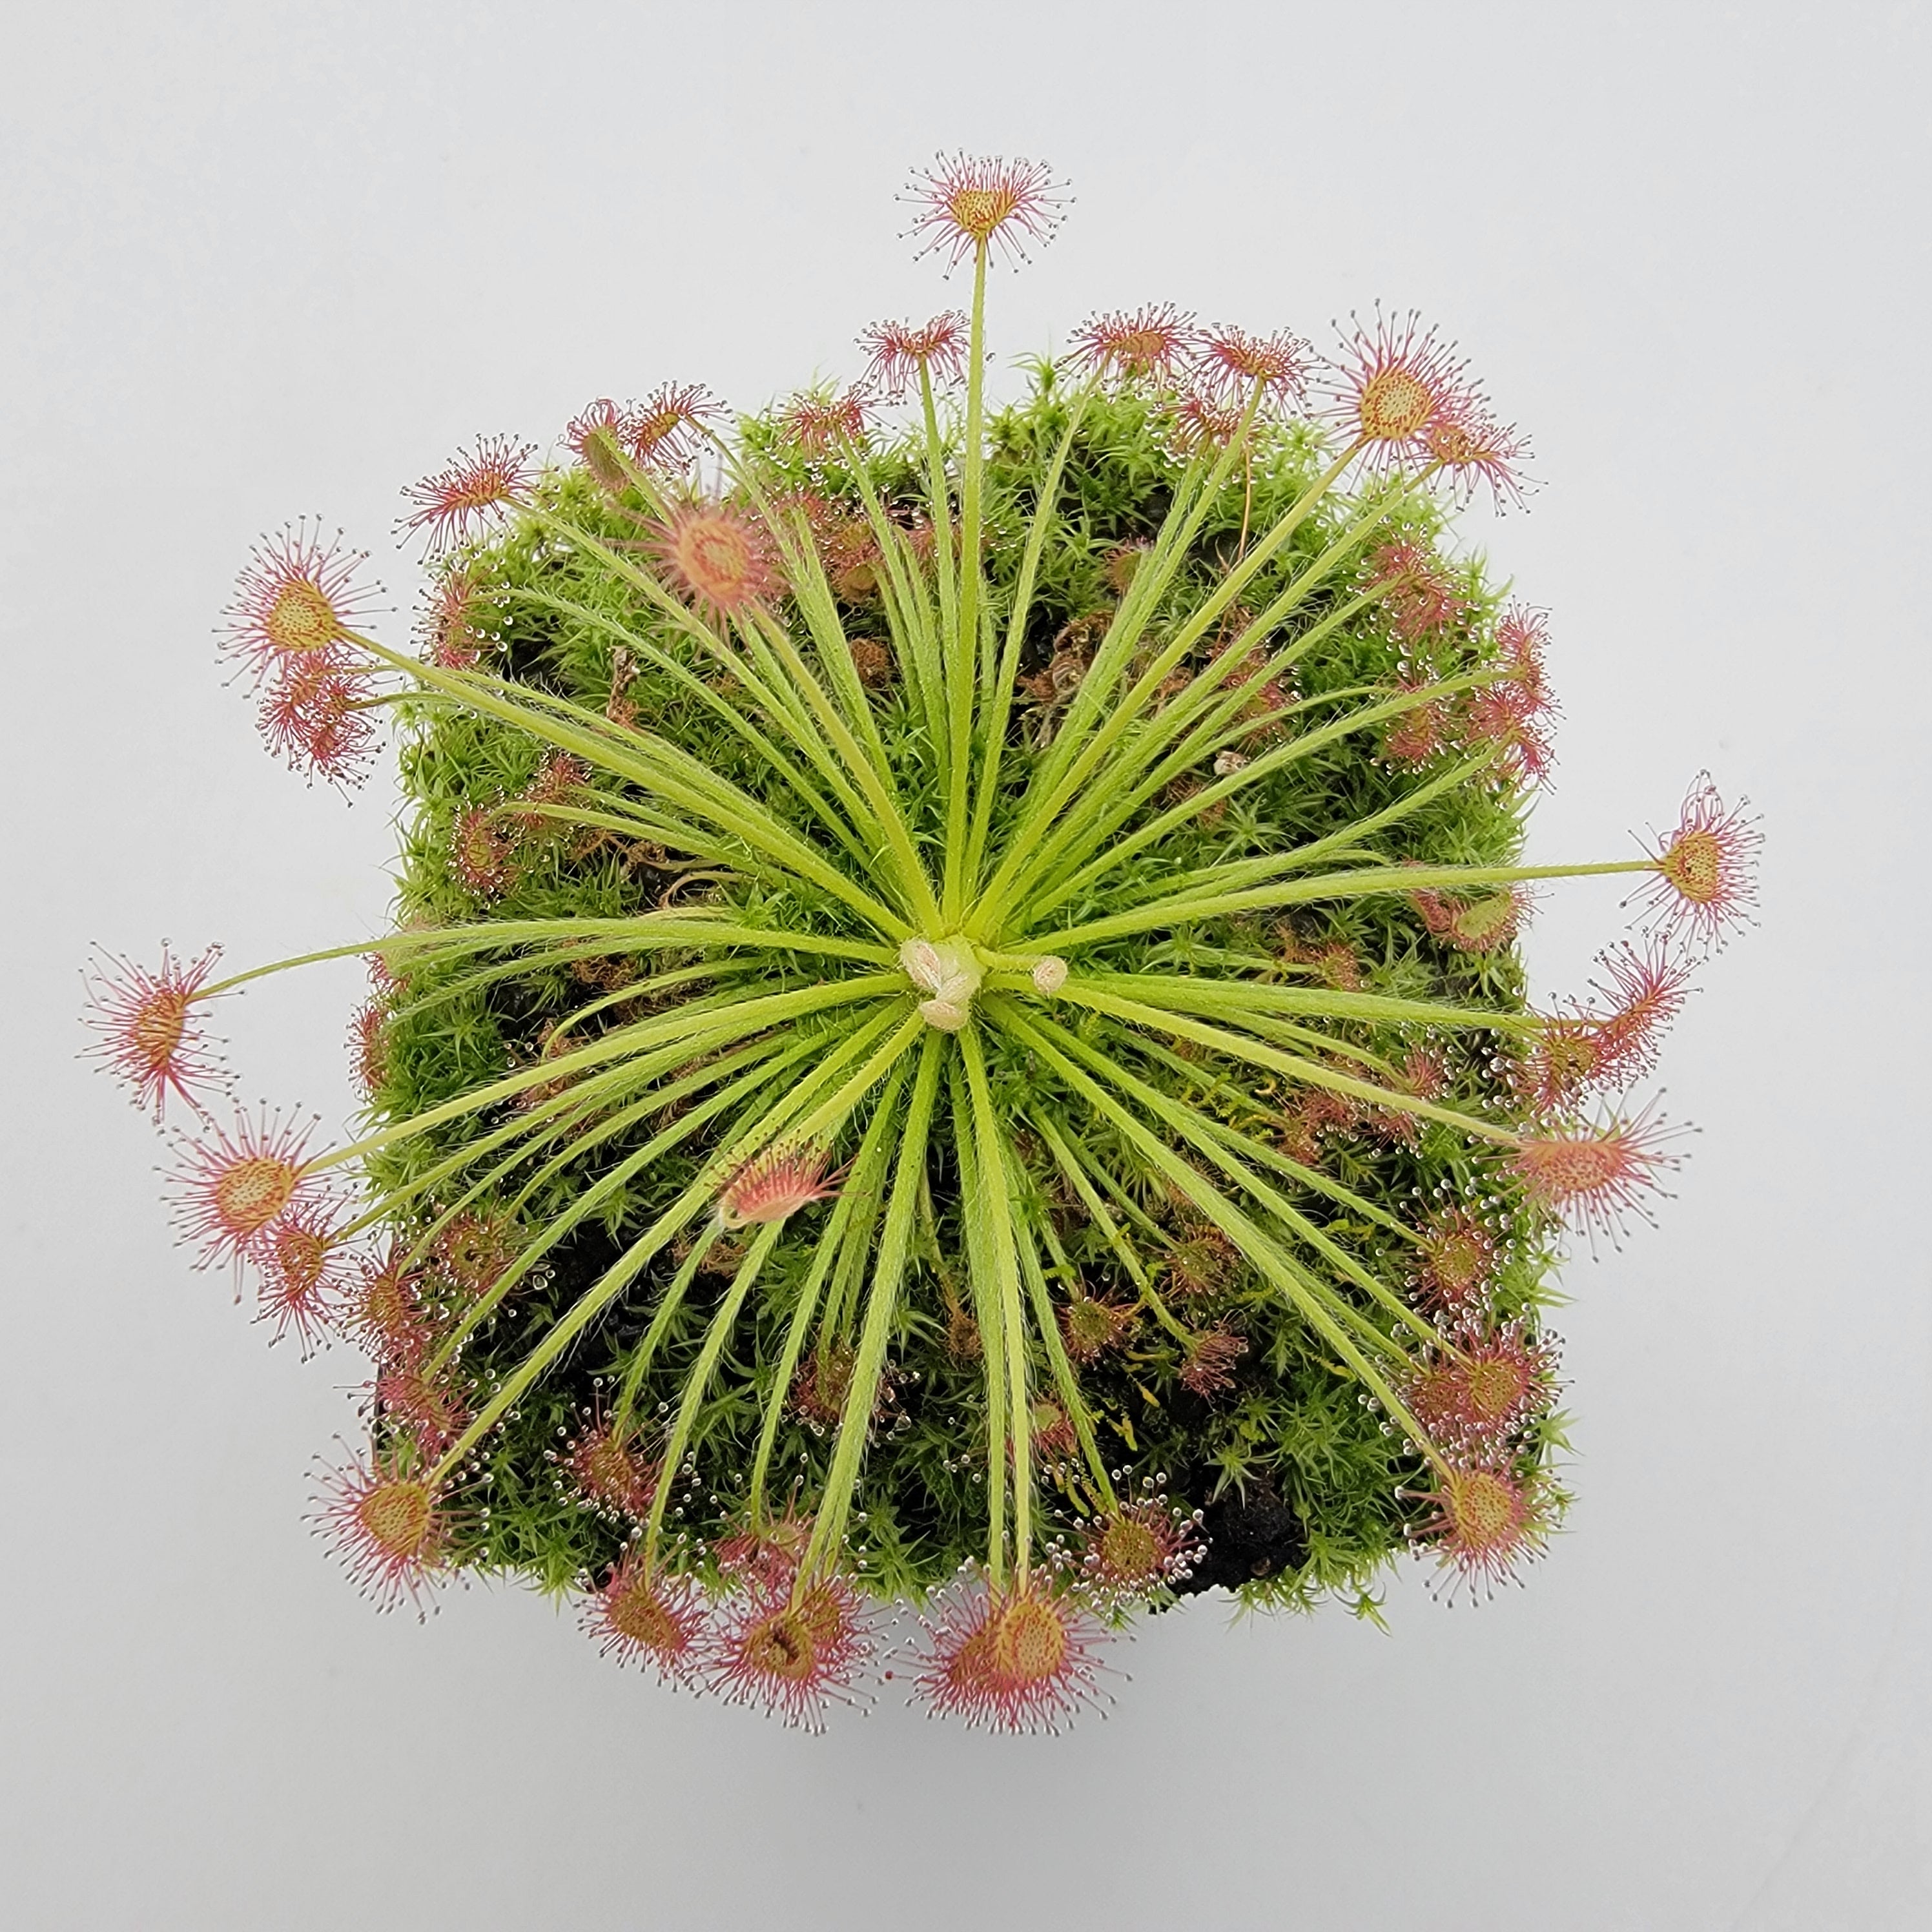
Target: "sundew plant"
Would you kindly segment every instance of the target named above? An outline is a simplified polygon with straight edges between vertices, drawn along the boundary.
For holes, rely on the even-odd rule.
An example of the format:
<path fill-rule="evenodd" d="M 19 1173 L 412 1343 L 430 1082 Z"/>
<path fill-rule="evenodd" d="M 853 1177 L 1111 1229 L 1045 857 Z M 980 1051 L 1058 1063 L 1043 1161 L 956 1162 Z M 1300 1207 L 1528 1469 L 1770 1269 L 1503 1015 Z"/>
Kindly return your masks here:
<path fill-rule="evenodd" d="M 224 635 L 272 748 L 308 776 L 351 784 L 392 728 L 405 802 L 394 929 L 310 958 L 366 955 L 374 986 L 351 1032 L 367 1113 L 342 1144 L 321 1148 L 294 1114 L 236 1114 L 206 1023 L 212 1001 L 304 959 L 220 976 L 215 952 L 96 969 L 98 1050 L 156 1117 L 187 1108 L 171 1183 L 180 1230 L 207 1265 L 246 1271 L 274 1333 L 365 1350 L 367 1448 L 322 1472 L 316 1522 L 377 1599 L 418 1604 L 458 1573 L 515 1576 L 578 1600 L 586 1631 L 614 1658 L 814 1726 L 884 1672 L 937 1712 L 1004 1729 L 1052 1728 L 1106 1697 L 1107 1645 L 1138 1612 L 1216 1586 L 1257 1609 L 1340 1600 L 1374 1615 L 1378 1574 L 1406 1548 L 1477 1595 L 1541 1552 L 1562 1509 L 1557 1342 L 1544 1321 L 1566 1234 L 1612 1235 L 1676 1163 L 1670 1129 L 1634 1098 L 1699 962 L 1750 910 L 1756 831 L 1700 778 L 1673 828 L 1623 856 L 1522 866 L 1525 814 L 1551 758 L 1545 622 L 1448 545 L 1448 522 L 1475 490 L 1516 500 L 1524 451 L 1447 344 L 1414 317 L 1358 318 L 1325 355 L 1292 334 L 1203 325 L 1168 304 L 1092 317 L 1003 405 L 986 393 L 988 270 L 1050 237 L 1063 204 L 1045 168 L 958 155 L 914 177 L 914 233 L 970 280 L 970 308 L 866 331 L 864 376 L 731 422 L 696 387 L 589 405 L 541 466 L 529 446 L 486 439 L 406 493 L 431 568 L 417 649 L 371 636 L 362 556 L 305 521 L 264 541 L 244 572 Z M 1622 874 L 1641 913 L 1585 998 L 1534 1010 L 1515 946 L 1538 881 Z"/>

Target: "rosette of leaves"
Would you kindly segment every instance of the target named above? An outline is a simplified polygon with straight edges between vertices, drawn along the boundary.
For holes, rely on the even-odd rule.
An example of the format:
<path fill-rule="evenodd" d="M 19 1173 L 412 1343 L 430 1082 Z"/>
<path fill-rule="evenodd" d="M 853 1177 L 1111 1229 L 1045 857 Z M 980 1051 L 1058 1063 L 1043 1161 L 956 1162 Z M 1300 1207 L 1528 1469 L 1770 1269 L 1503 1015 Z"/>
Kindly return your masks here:
<path fill-rule="evenodd" d="M 718 433 L 691 391 L 587 410 L 540 475 L 490 445 L 412 493 L 440 552 L 428 650 L 416 658 L 362 634 L 337 565 L 303 541 L 264 554 L 244 626 L 271 688 L 264 721 L 324 771 L 377 706 L 399 718 L 406 828 L 397 924 L 358 1028 L 368 1129 L 322 1156 L 238 1129 L 189 1175 L 216 1246 L 264 1265 L 280 1319 L 350 1328 L 377 1354 L 368 1460 L 339 1481 L 330 1519 L 385 1591 L 467 1568 L 591 1592 L 593 1628 L 615 1648 L 794 1712 L 850 1682 L 866 1600 L 921 1602 L 967 1570 L 981 1609 L 932 1624 L 927 1672 L 941 1708 L 1029 1721 L 1090 1682 L 1076 1624 L 1217 1583 L 1260 1605 L 1370 1594 L 1389 1556 L 1420 1539 L 1460 1578 L 1504 1574 L 1555 1520 L 1553 1344 L 1540 1328 L 1564 1216 L 1602 1227 L 1668 1162 L 1652 1123 L 1582 1111 L 1644 1070 L 1684 976 L 1671 934 L 1710 938 L 1742 902 L 1744 832 L 1700 793 L 1678 833 L 1639 859 L 1528 868 L 1519 862 L 1526 805 L 1547 754 L 1539 626 L 1439 542 L 1457 496 L 1477 479 L 1510 488 L 1516 448 L 1434 339 L 1378 321 L 1329 366 L 1327 406 L 1306 406 L 1314 358 L 1295 338 L 1199 329 L 1168 309 L 1098 319 L 1012 406 L 987 414 L 982 316 L 988 247 L 1028 206 L 965 200 L 929 178 L 974 273 L 971 315 L 875 332 L 870 396 L 818 392 Z M 1514 944 L 1528 880 L 1595 871 L 1642 874 L 1665 937 L 1613 958 L 1610 1008 L 1533 1012 Z M 706 1652 L 706 1599 L 757 1610 Z M 361 1175 L 359 1208 L 316 1208 L 331 1174 Z M 259 1204 L 230 1228 L 244 1160 Z M 201 970 L 176 1007 L 224 991 Z"/>

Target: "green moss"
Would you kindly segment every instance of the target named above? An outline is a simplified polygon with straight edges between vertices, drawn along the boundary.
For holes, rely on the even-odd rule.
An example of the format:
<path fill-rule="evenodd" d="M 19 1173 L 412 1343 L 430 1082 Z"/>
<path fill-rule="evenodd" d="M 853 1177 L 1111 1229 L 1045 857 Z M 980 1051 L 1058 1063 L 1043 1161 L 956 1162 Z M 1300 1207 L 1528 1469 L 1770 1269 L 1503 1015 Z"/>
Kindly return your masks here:
<path fill-rule="evenodd" d="M 1137 1309 L 1126 1336 L 1078 1370 L 1102 1456 L 1120 1495 L 1152 1491 L 1208 1514 L 1259 1495 L 1287 1505 L 1296 1529 L 1238 1588 L 1250 1602 L 1302 1606 L 1330 1592 L 1364 1604 L 1378 1571 L 1425 1516 L 1426 1465 L 1304 1312 L 1208 1227 L 1141 1149 L 1011 1030 L 987 1024 L 976 1032 L 1019 1173 L 1015 1197 L 1058 1302 L 1085 1294 Z M 652 507 L 636 490 L 614 499 L 578 468 L 547 478 L 542 507 L 462 559 L 495 640 L 484 668 L 596 713 L 634 717 L 879 890 L 886 876 L 869 850 L 841 851 L 783 769 L 730 721 L 758 712 L 682 626 L 565 526 L 613 547 L 634 544 Z M 641 834 L 502 818 L 512 855 L 499 886 L 467 884 L 458 847 L 466 814 L 501 810 L 536 783 L 551 748 L 529 732 L 430 692 L 409 706 L 399 925 L 640 916 L 665 904 L 728 912 L 747 926 L 826 936 L 860 930 L 848 908 L 796 876 L 694 859 Z M 1072 1006 L 1054 1009 L 1059 1023 L 1177 1102 L 1302 1162 L 1270 1175 L 1298 1216 L 1401 1294 L 1417 1278 L 1414 1243 L 1394 1232 L 1438 1202 L 1480 1200 L 1504 1247 L 1496 1307 L 1534 1318 L 1553 1259 L 1548 1230 L 1493 1157 L 1449 1125 L 1341 1119 L 1315 1135 L 1296 1124 L 1312 1088 Z M 958 1157 L 945 1136 L 934 1141 L 856 1502 L 850 1564 L 881 1594 L 920 1594 L 986 1552 L 988 1440 L 986 1378 L 973 1349 Z M 773 946 L 434 960 L 410 968 L 386 1022 L 376 1122 L 398 1122 L 543 1058 L 559 1022 L 604 999 L 572 1037 L 586 1040 L 681 999 L 812 986 L 826 961 Z M 1167 514 L 1183 478 L 1156 401 L 1126 393 L 1089 403 L 1066 464 L 1029 610 L 992 850 L 1003 849 L 1082 670 Z M 1494 598 L 1477 564 L 1456 565 L 1464 614 L 1405 650 L 1372 599 L 1348 615 L 1371 546 L 1395 531 L 1432 543 L 1442 512 L 1426 494 L 1400 487 L 1320 505 L 1241 593 L 1240 610 L 1257 613 L 1338 544 L 1342 556 L 1261 644 L 1320 633 L 1294 668 L 1288 711 L 1254 732 L 1249 753 L 1306 734 L 1410 681 L 1497 670 Z M 518 1402 L 466 1464 L 488 1506 L 456 1516 L 457 1559 L 560 1589 L 614 1562 L 630 1527 L 585 1505 L 558 1460 L 592 1417 L 608 1412 L 690 1240 L 668 1246 Z M 1472 953 L 1438 941 L 1404 895 L 1174 922 L 1082 950 L 1075 969 L 1318 987 L 1335 976 L 1367 993 L 1511 1015 L 1523 1011 L 1522 973 L 1510 947 Z M 778 1400 L 771 1501 L 809 1511 L 829 1479 L 836 1434 L 779 1389 L 778 1366 L 826 1210 L 798 1216 L 775 1248 L 698 1409 L 669 1515 L 671 1562 L 702 1566 L 707 1547 L 745 1522 L 748 1476 L 768 1403 Z M 1414 768 L 1384 755 L 1373 725 L 1342 732 L 1162 836 L 1069 898 L 1030 944 L 1173 890 L 1178 880 L 1344 832 L 1417 800 L 1460 753 Z M 466 1343 L 452 1372 L 478 1406 L 619 1255 L 707 1171 L 716 1137 L 700 1132 L 617 1186 Z M 1146 629 L 1143 663 L 1306 490 L 1327 458 L 1312 431 L 1265 428 L 1215 498 Z M 473 1162 L 406 1202 L 394 1218 L 428 1252 L 437 1218 L 457 1210 L 512 1224 L 532 1240 L 665 1124 L 653 1113 L 617 1130 L 595 1112 L 571 1130 L 595 1144 L 563 1164 Z M 1071 402 L 1044 368 L 1031 395 L 988 424 L 986 565 L 998 633 Z M 1522 839 L 1522 795 L 1486 766 L 1360 841 L 1374 859 L 1434 866 L 1508 866 Z M 946 835 L 928 730 L 899 661 L 871 704 L 917 844 L 937 855 Z M 700 1273 L 635 1390 L 646 1438 L 668 1431 L 730 1274 Z M 1504 1121 L 1516 1108 L 1488 1033 L 1439 1033 L 1442 1106 Z M 849 519 L 860 513 L 851 478 L 792 451 L 770 420 L 742 426 L 769 493 L 805 490 Z M 1336 1067 L 1399 1069 L 1422 1038 L 1414 1027 L 1343 1017 L 1306 1022 L 1306 1038 Z M 370 1165 L 379 1196 L 417 1181 L 527 1099 L 390 1144 Z M 1041 1478 L 1037 1549 L 1072 1538 L 1095 1505 L 1092 1474 L 1063 1455 Z M 867 471 L 883 500 L 909 520 L 922 505 L 919 445 L 877 450 Z M 848 1269 L 827 1296 L 812 1347 L 850 1355 L 865 1310 L 864 1279 Z M 1226 1329 L 1245 1344 L 1226 1388 L 1196 1392 L 1180 1329 Z M 1206 761 L 1167 778 L 1108 836 L 1118 843 L 1215 778 Z M 1118 1228 L 1111 1237 L 1054 1158 L 1042 1126 L 1076 1145 Z M 860 584 L 838 613 L 849 636 L 891 640 L 888 613 Z M 843 1013 L 790 1023 L 807 1066 L 850 1030 Z M 698 975 L 672 993 L 626 1001 L 626 985 L 687 967 Z M 1053 1361 L 1039 1334 L 1027 1341 L 1033 1385 L 1052 1398 Z M 1551 1454 L 1551 1431 L 1539 1426 L 1515 1452 L 1524 1470 Z M 1333 1292 L 1362 1304 L 1356 1284 L 1301 1244 Z M 1207 669 L 1229 620 L 1178 669 L 1178 685 Z M 646 788 L 602 773 L 600 793 L 651 806 Z M 851 1159 L 866 1115 L 841 1128 L 832 1153 Z M 1144 1296 L 1116 1239 L 1156 1288 Z"/>

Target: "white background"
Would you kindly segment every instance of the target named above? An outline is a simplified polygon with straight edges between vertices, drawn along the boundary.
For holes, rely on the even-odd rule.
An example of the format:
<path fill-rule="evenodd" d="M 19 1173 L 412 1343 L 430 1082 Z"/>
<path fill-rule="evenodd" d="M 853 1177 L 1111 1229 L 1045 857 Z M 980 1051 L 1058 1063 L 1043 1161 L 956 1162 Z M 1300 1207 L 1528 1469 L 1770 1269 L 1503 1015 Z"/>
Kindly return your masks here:
<path fill-rule="evenodd" d="M 1133 1929 L 1228 1920 L 1273 1924 L 1886 1931 L 1923 1924 L 1931 1873 L 1925 1192 L 1928 9 L 1922 4 L 284 4 L 266 0 L 8 9 L 0 133 L 0 570 L 6 651 L 4 1380 L 0 1380 L 0 1920 L 11 1928 L 979 1927 L 1000 1920 Z M 400 632 L 416 585 L 407 561 L 385 555 L 398 490 L 480 429 L 544 440 L 589 396 L 698 379 L 754 404 L 818 374 L 853 374 L 851 337 L 886 314 L 922 316 L 958 296 L 896 238 L 895 191 L 938 147 L 1043 155 L 1079 197 L 1060 239 L 994 292 L 997 344 L 1013 354 L 1061 341 L 1096 307 L 1170 298 L 1215 318 L 1320 336 L 1354 306 L 1414 304 L 1462 342 L 1504 409 L 1533 431 L 1544 488 L 1531 513 L 1472 534 L 1551 610 L 1566 710 L 1558 782 L 1535 822 L 1538 856 L 1617 856 L 1706 764 L 1763 814 L 1762 928 L 1718 960 L 1676 1030 L 1668 1103 L 1705 1130 L 1657 1231 L 1574 1268 L 1563 1322 L 1582 1501 L 1531 1588 L 1474 1612 L 1438 1610 L 1406 1573 L 1389 1596 L 1391 1636 L 1340 1615 L 1230 1627 L 1225 1604 L 1205 1600 L 1145 1628 L 1114 1715 L 1066 1739 L 970 1737 L 884 1706 L 813 1739 L 604 1665 L 541 1601 L 503 1588 L 453 1594 L 423 1627 L 370 1612 L 310 1540 L 307 1463 L 342 1428 L 361 1368 L 341 1351 L 304 1366 L 169 1245 L 142 1121 L 74 1059 L 78 968 L 91 940 L 152 958 L 162 936 L 252 961 L 374 931 L 384 916 L 387 805 L 308 792 L 256 749 L 241 694 L 223 688 L 209 629 L 262 526 L 320 510 L 378 552 Z M 345 1112 L 340 1029 L 356 974 L 317 971 L 229 1010 L 248 1094 Z M 1532 958 L 1546 992 L 1575 986 L 1622 918 L 1607 888 L 1546 902 Z"/>

